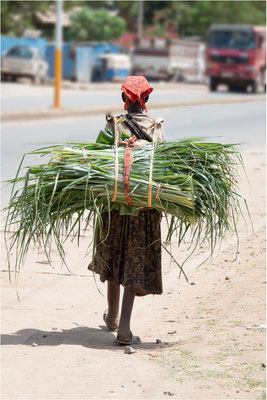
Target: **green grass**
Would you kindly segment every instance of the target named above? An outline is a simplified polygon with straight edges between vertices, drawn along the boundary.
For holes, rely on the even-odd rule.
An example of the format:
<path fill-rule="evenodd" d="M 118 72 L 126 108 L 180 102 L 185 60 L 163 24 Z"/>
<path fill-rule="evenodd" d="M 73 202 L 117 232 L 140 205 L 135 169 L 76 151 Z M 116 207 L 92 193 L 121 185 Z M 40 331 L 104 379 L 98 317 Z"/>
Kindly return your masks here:
<path fill-rule="evenodd" d="M 184 383 L 189 380 L 194 380 L 197 384 L 199 380 L 204 380 L 206 385 L 213 382 L 222 387 L 227 388 L 261 389 L 265 389 L 265 373 L 260 363 L 253 362 L 248 363 L 232 361 L 231 365 L 224 364 L 223 357 L 218 357 L 222 360 L 215 363 L 215 359 L 213 355 L 205 359 L 195 355 L 190 351 L 179 349 L 160 351 L 157 357 L 150 358 L 150 361 L 158 364 L 167 369 L 171 377 L 181 383 Z M 207 369 L 206 362 L 210 360 L 210 368 Z M 239 354 L 229 354 L 229 357 L 234 357 Z"/>

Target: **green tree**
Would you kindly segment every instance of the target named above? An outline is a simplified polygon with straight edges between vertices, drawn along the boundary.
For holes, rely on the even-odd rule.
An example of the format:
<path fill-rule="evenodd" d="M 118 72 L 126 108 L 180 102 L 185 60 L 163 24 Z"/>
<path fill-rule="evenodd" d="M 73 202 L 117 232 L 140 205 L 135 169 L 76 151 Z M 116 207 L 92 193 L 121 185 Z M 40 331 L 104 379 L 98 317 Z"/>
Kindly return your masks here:
<path fill-rule="evenodd" d="M 153 23 L 159 25 L 164 26 L 166 31 L 174 31 L 182 35 L 186 28 L 187 24 L 187 20 L 191 7 L 192 9 L 193 2 L 181 1 L 177 1 L 169 2 L 168 0 L 168 6 L 158 10 L 154 12 Z"/>
<path fill-rule="evenodd" d="M 107 10 L 103 9 L 99 9 L 93 10 L 85 6 L 79 11 L 72 15 L 71 19 L 72 23 L 69 33 L 73 40 L 84 41 L 94 40 L 101 41 L 109 41 L 116 38 L 120 37 L 125 31 L 126 27 L 126 22 L 120 17 L 110 15 Z"/>
<path fill-rule="evenodd" d="M 265 25 L 266 17 L 266 0 L 237 1 L 233 0 L 229 1 L 182 1 L 178 1 L 144 1 L 144 28 L 154 26 L 155 28 L 154 32 L 161 34 L 169 30 L 175 30 L 180 37 L 187 36 L 199 36 L 204 38 L 211 24 L 216 23 L 228 23 L 258 25 Z M 129 30 L 136 32 L 137 28 L 138 6 L 138 1 L 113 1 L 107 2 L 110 6 L 117 6 L 119 10 L 119 14 L 127 21 L 127 26 Z"/>
<path fill-rule="evenodd" d="M 51 10 L 55 12 L 55 1 L 38 1 L 18 0 L 14 0 L 10 1 L 2 0 L 1 3 L 1 33 L 5 35 L 14 36 L 19 36 L 23 33 L 25 29 L 35 29 L 37 22 L 36 15 L 35 15 L 37 11 L 44 12 Z M 63 2 L 65 11 L 71 10 L 73 7 L 78 6 L 84 2 L 80 1 L 68 1 Z"/>
<path fill-rule="evenodd" d="M 34 28 L 34 12 L 39 11 L 45 12 L 48 8 L 50 2 L 44 1 L 18 1 L 20 0 L 13 1 L 9 1 L 1 0 L 1 33 L 6 35 L 15 36 L 20 36 L 24 31 L 26 29 Z"/>
<path fill-rule="evenodd" d="M 237 24 L 260 25 L 266 25 L 266 1 L 214 1 L 196 1 L 191 7 L 187 16 L 185 31 L 186 35 L 196 35 L 201 36 L 204 38 L 210 26 L 215 23 L 230 23 Z"/>

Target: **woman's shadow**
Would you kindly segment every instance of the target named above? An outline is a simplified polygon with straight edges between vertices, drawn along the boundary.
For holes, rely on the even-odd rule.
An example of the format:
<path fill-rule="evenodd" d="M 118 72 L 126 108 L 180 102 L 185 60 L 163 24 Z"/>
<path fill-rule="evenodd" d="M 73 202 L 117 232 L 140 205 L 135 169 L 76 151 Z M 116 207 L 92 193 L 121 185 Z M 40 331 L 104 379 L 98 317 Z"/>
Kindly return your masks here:
<path fill-rule="evenodd" d="M 106 326 L 100 325 L 99 329 L 81 326 L 74 328 L 63 330 L 58 330 L 54 327 L 52 331 L 46 331 L 35 329 L 22 329 L 13 334 L 1 334 L 1 345 L 17 345 L 40 346 L 76 345 L 94 349 L 108 349 L 112 351 L 120 350 L 124 347 L 119 346 L 114 343 L 115 336 L 114 333 L 107 330 Z M 142 350 L 156 350 L 163 347 L 167 347 L 173 345 L 170 343 L 143 342 L 137 345 L 132 345 L 132 347 Z"/>

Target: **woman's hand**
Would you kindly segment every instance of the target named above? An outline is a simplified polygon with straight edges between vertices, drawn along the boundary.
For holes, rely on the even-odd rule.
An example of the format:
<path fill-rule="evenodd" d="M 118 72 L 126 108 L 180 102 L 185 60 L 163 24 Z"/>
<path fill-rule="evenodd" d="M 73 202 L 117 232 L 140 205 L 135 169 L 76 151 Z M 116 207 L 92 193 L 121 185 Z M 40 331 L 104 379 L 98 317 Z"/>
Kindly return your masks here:
<path fill-rule="evenodd" d="M 145 140 L 140 139 L 136 140 L 133 144 L 133 147 L 140 148 L 141 148 L 150 143 L 151 142 L 149 142 Z"/>

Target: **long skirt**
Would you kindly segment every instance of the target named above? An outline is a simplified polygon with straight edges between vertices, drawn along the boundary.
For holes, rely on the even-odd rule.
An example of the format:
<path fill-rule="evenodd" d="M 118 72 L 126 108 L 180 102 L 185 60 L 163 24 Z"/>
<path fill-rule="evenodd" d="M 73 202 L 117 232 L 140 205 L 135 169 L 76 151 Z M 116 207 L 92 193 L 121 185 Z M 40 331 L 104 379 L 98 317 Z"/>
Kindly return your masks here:
<path fill-rule="evenodd" d="M 102 214 L 102 223 L 101 228 L 98 233 L 96 253 L 94 259 L 94 267 L 91 263 L 88 268 L 99 275 L 102 282 L 107 280 L 119 285 L 126 287 L 135 292 L 136 296 L 143 296 L 149 294 L 162 294 L 161 255 L 161 230 L 160 226 L 161 218 L 161 213 L 155 210 L 143 210 L 139 212 L 138 216 L 124 215 L 120 215 L 118 210 L 111 211 L 110 225 L 107 212 Z"/>

